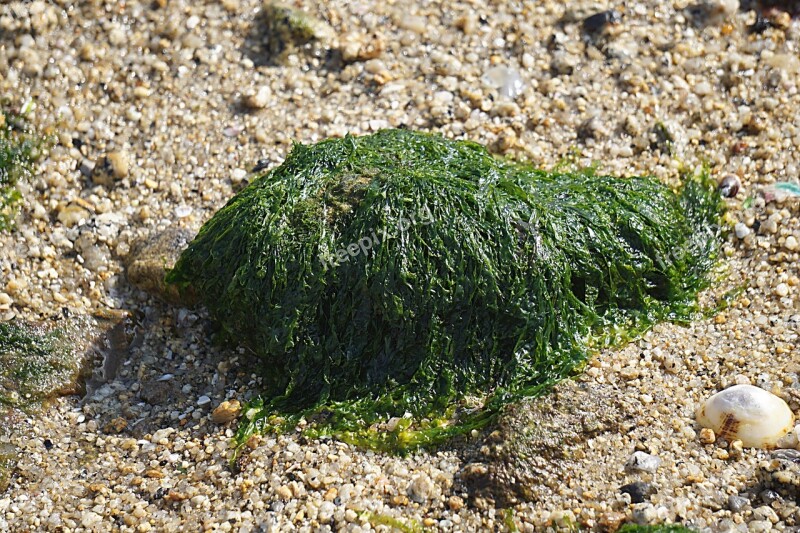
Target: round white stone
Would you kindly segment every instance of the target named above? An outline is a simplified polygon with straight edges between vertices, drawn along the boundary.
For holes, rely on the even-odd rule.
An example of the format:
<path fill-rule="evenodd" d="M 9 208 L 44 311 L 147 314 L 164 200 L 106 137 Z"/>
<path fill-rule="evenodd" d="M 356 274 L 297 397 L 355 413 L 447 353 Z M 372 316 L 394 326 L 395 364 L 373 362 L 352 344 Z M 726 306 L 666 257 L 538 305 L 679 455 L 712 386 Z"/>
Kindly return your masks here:
<path fill-rule="evenodd" d="M 736 385 L 711 396 L 701 405 L 697 412 L 697 421 L 703 427 L 712 429 L 717 435 L 730 441 L 741 440 L 744 446 L 759 448 L 774 448 L 780 439 L 792 429 L 794 422 L 793 413 L 784 401 L 770 392 L 751 385 Z"/>

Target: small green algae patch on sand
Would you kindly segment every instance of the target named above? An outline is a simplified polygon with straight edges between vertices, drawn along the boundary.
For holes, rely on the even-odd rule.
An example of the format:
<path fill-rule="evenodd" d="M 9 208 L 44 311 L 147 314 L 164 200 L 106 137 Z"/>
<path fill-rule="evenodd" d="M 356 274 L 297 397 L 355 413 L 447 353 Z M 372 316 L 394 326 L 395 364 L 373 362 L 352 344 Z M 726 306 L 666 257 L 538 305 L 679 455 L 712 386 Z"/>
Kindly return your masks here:
<path fill-rule="evenodd" d="M 89 326 L 77 319 L 54 327 L 16 322 L 0 323 L 0 404 L 23 408 L 52 397 L 80 392 L 81 388 L 80 379 L 84 377 L 86 353 L 76 340 L 86 337 L 80 330 Z"/>
<path fill-rule="evenodd" d="M 583 172 L 547 171 L 493 157 L 481 145 L 403 130 L 386 130 L 373 135 L 327 140 L 311 146 L 296 145 L 284 163 L 259 177 L 208 220 L 166 279 L 199 296 L 227 336 L 251 349 L 263 362 L 266 391 L 246 409 L 238 437 L 241 443 L 255 431 L 301 427 L 309 436 L 330 436 L 371 448 L 401 451 L 437 443 L 485 424 L 509 401 L 537 394 L 580 369 L 592 349 L 624 342 L 660 320 L 687 321 L 697 312 L 696 293 L 708 285 L 708 274 L 716 262 L 723 204 L 706 174 L 686 178 L 678 191 L 647 177 L 618 178 Z"/>
<path fill-rule="evenodd" d="M 25 113 L 17 114 L 4 110 L 8 107 L 2 104 L 0 112 L 0 231 L 7 230 L 12 227 L 17 205 L 22 198 L 15 186 L 19 180 L 29 177 L 32 173 L 34 163 L 40 158 L 44 144 L 42 139 L 35 135 L 32 129 L 25 119 Z"/>
<path fill-rule="evenodd" d="M 628 524 L 621 527 L 618 531 L 618 533 L 695 533 L 695 530 L 680 525 L 674 524 L 656 525 L 644 526 L 632 524 Z"/>

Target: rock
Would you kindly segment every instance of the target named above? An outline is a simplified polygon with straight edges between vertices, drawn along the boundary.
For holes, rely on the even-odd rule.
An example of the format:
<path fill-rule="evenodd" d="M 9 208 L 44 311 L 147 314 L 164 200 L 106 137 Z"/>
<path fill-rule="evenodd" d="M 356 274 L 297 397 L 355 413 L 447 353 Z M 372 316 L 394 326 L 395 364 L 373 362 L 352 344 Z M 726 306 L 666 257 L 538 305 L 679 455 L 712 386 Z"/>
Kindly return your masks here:
<path fill-rule="evenodd" d="M 433 482 L 427 474 L 423 473 L 416 476 L 411 482 L 408 487 L 407 492 L 410 499 L 418 503 L 424 503 L 428 500 L 436 497 L 438 492 L 438 488 Z"/>
<path fill-rule="evenodd" d="M 644 503 L 651 496 L 656 493 L 656 489 L 652 484 L 640 481 L 637 481 L 620 487 L 620 492 L 629 495 L 633 504 Z"/>
<path fill-rule="evenodd" d="M 743 509 L 750 504 L 750 500 L 746 498 L 736 495 L 732 495 L 728 497 L 727 506 L 730 511 L 734 513 L 738 513 Z"/>
<path fill-rule="evenodd" d="M 794 427 L 794 417 L 786 402 L 769 392 L 751 385 L 735 385 L 712 396 L 701 405 L 697 412 L 697 421 L 701 426 L 712 429 L 718 437 L 731 441 L 740 440 L 745 447 L 774 448 L 779 440 Z"/>
<path fill-rule="evenodd" d="M 211 399 L 207 395 L 203 395 L 199 397 L 197 401 L 197 405 L 201 407 L 207 405 L 211 403 Z"/>
<path fill-rule="evenodd" d="M 222 402 L 220 405 L 215 408 L 211 415 L 212 421 L 217 424 L 225 424 L 237 418 L 241 411 L 241 405 L 239 401 L 234 399 Z"/>
<path fill-rule="evenodd" d="M 127 278 L 131 285 L 160 298 L 169 303 L 191 305 L 193 301 L 192 295 L 188 292 L 181 295 L 176 286 L 166 284 L 164 280 L 167 271 L 172 268 L 183 250 L 192 239 L 193 234 L 187 230 L 180 228 L 169 228 L 158 234 L 135 242 L 125 262 Z"/>
<path fill-rule="evenodd" d="M 635 451 L 626 463 L 626 470 L 630 471 L 655 472 L 662 462 L 660 458 L 654 455 L 648 454 L 642 451 Z"/>
<path fill-rule="evenodd" d="M 603 384 L 578 384 L 572 381 L 562 381 L 545 397 L 526 400 L 508 407 L 498 421 L 498 428 L 483 442 L 475 456 L 465 458 L 465 465 L 458 477 L 466 484 L 472 503 L 487 502 L 503 508 L 524 501 L 539 500 L 558 490 L 562 482 L 558 473 L 565 469 L 577 471 L 586 466 L 581 457 L 588 461 L 597 453 L 588 447 L 587 442 L 607 432 L 620 431 L 620 423 L 627 415 L 611 386 Z M 588 412 L 585 406 L 590 404 L 596 406 Z"/>

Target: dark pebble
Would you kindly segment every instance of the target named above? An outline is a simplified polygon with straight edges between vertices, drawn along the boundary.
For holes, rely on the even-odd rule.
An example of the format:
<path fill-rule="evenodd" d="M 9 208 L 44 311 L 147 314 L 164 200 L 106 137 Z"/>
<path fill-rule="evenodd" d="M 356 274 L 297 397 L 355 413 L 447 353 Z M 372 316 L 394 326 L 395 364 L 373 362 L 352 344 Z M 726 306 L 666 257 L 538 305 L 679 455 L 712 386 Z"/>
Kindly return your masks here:
<path fill-rule="evenodd" d="M 759 13 L 757 13 L 755 22 L 747 28 L 749 33 L 754 34 L 761 34 L 772 26 L 771 22 L 765 17 Z"/>
<path fill-rule="evenodd" d="M 718 189 L 720 193 L 723 197 L 730 198 L 735 197 L 738 193 L 741 187 L 741 182 L 737 176 L 731 174 L 726 176 L 719 182 Z"/>
<path fill-rule="evenodd" d="M 639 481 L 622 486 L 619 492 L 630 495 L 632 503 L 642 503 L 648 500 L 656 491 L 654 485 L 644 482 Z"/>
<path fill-rule="evenodd" d="M 782 499 L 781 495 L 777 492 L 770 489 L 766 489 L 761 492 L 759 496 L 764 504 L 769 505 L 774 502 Z"/>
<path fill-rule="evenodd" d="M 727 505 L 729 510 L 734 513 L 738 513 L 743 509 L 750 504 L 749 499 L 736 495 L 731 495 L 728 499 Z"/>
<path fill-rule="evenodd" d="M 587 33 L 597 33 L 603 30 L 610 25 L 612 25 L 620 23 L 622 19 L 622 13 L 616 10 L 607 10 L 587 17 L 583 22 L 583 30 Z"/>
<path fill-rule="evenodd" d="M 251 171 L 254 172 L 258 172 L 267 169 L 270 165 L 270 161 L 267 159 L 260 159 L 252 169 Z"/>
<path fill-rule="evenodd" d="M 49 439 L 44 439 L 43 444 L 46 449 L 49 450 L 53 448 L 53 442 Z"/>

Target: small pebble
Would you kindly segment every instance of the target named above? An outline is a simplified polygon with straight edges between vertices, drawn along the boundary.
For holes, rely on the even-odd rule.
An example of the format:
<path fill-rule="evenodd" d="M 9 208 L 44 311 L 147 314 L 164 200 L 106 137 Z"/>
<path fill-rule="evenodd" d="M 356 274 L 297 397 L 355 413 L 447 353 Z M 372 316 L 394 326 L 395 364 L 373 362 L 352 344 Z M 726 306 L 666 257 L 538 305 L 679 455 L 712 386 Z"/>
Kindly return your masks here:
<path fill-rule="evenodd" d="M 729 174 L 724 177 L 719 183 L 718 188 L 721 195 L 727 198 L 732 198 L 737 195 L 741 187 L 741 182 L 737 175 Z"/>
<path fill-rule="evenodd" d="M 96 166 L 94 162 L 88 159 L 83 159 L 79 166 L 79 170 L 83 176 L 88 177 L 86 178 L 91 178 Z"/>
<path fill-rule="evenodd" d="M 585 33 L 598 33 L 604 31 L 609 26 L 619 24 L 622 20 L 622 13 L 616 10 L 607 10 L 590 16 L 584 19 L 582 26 Z"/>
<path fill-rule="evenodd" d="M 212 421 L 217 424 L 225 424 L 235 419 L 241 413 L 241 405 L 239 401 L 234 399 L 234 400 L 225 401 L 213 410 L 211 417 Z"/>
<path fill-rule="evenodd" d="M 662 462 L 660 458 L 654 455 L 649 454 L 642 451 L 636 451 L 631 456 L 626 463 L 626 470 L 632 471 L 655 472 Z"/>
<path fill-rule="evenodd" d="M 744 223 L 740 222 L 735 224 L 734 229 L 735 234 L 738 239 L 743 239 L 749 235 L 751 231 Z"/>
<path fill-rule="evenodd" d="M 272 93 L 270 87 L 265 85 L 254 91 L 244 96 L 244 104 L 251 109 L 262 109 L 266 107 L 270 100 Z"/>
<path fill-rule="evenodd" d="M 495 66 L 486 71 L 482 78 L 485 84 L 497 89 L 500 96 L 510 99 L 514 99 L 521 94 L 524 86 L 521 76 L 517 70 L 504 66 Z"/>
<path fill-rule="evenodd" d="M 699 434 L 699 439 L 701 443 L 706 444 L 713 444 L 716 440 L 716 436 L 713 430 L 709 428 L 702 428 Z"/>
<path fill-rule="evenodd" d="M 732 495 L 728 497 L 727 505 L 729 510 L 734 513 L 738 513 L 743 509 L 750 504 L 750 501 L 746 498 L 736 495 Z"/>
<path fill-rule="evenodd" d="M 198 398 L 197 403 L 198 406 L 203 406 L 207 405 L 212 402 L 211 401 L 211 400 L 207 395 L 203 395 Z"/>
<path fill-rule="evenodd" d="M 636 504 L 645 502 L 656 492 L 655 488 L 652 484 L 640 481 L 637 481 L 623 486 L 620 488 L 620 492 L 629 495 L 632 503 Z"/>

